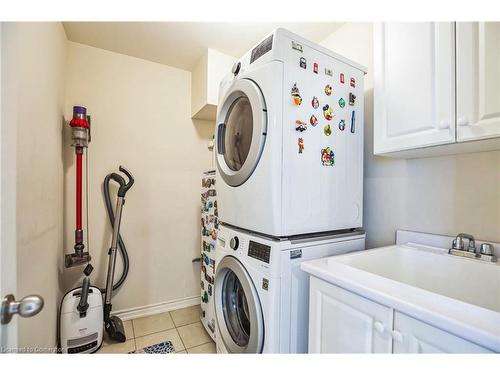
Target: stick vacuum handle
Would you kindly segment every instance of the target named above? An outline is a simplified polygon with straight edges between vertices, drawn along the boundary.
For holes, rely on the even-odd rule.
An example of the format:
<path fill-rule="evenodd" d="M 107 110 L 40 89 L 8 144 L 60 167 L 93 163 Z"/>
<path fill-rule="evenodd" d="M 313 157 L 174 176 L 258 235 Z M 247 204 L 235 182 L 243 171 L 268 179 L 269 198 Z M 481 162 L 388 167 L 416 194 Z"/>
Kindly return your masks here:
<path fill-rule="evenodd" d="M 121 166 L 119 167 L 119 171 L 123 172 L 128 178 L 130 180 L 126 183 L 122 184 L 121 185 L 118 192 L 118 196 L 120 197 L 124 197 L 127 191 L 131 188 L 134 183 L 134 179 L 131 173 L 125 168 Z"/>

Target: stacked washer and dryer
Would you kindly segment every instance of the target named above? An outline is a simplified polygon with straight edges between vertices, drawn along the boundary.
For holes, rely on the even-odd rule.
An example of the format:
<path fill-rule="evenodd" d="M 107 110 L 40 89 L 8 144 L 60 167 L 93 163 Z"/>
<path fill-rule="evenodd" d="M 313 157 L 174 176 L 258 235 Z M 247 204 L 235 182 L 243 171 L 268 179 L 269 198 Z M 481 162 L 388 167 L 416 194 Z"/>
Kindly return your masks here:
<path fill-rule="evenodd" d="M 284 29 L 277 29 L 238 61 L 220 86 L 215 142 L 218 213 L 221 224 L 216 243 L 216 270 L 214 288 L 217 351 L 235 353 L 307 353 L 308 331 L 309 279 L 299 266 L 302 261 L 364 249 L 365 234 L 362 228 L 363 174 L 363 80 L 366 68 Z"/>

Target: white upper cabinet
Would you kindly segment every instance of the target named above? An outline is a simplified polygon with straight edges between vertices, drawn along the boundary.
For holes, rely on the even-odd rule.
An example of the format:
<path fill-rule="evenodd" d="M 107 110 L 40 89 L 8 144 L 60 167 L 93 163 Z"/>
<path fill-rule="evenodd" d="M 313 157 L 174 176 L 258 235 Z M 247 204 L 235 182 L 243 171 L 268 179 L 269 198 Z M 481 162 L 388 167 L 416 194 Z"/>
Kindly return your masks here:
<path fill-rule="evenodd" d="M 374 34 L 374 153 L 379 154 L 455 142 L 455 54 L 454 23 L 386 23 L 375 25 Z"/>
<path fill-rule="evenodd" d="M 457 52 L 457 141 L 464 141 L 482 139 L 500 136 L 500 22 L 494 22 L 456 23 Z"/>

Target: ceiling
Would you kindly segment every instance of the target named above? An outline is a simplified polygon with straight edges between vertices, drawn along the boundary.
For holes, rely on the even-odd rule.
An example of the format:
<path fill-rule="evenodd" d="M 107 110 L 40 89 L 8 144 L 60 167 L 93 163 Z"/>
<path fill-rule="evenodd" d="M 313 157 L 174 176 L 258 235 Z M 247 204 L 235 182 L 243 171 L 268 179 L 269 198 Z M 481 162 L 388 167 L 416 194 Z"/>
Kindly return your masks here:
<path fill-rule="evenodd" d="M 212 48 L 229 55 L 240 57 L 276 27 L 283 27 L 315 42 L 320 42 L 340 27 L 342 23 L 329 22 L 317 23 L 207 23 L 185 22 L 65 22 L 64 27 L 69 40 L 99 48 L 164 64 L 186 70 L 191 70 L 207 48 Z"/>

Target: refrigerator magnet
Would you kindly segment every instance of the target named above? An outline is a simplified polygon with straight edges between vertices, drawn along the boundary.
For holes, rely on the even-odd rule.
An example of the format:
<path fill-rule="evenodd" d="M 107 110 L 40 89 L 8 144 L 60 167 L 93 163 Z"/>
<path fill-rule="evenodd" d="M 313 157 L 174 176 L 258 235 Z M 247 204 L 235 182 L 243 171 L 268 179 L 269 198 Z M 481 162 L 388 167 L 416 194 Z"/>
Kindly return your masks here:
<path fill-rule="evenodd" d="M 342 98 L 340 98 L 338 102 L 338 103 L 340 107 L 340 108 L 344 108 L 345 106 L 345 100 Z"/>
<path fill-rule="evenodd" d="M 302 99 L 300 95 L 300 92 L 297 86 L 297 82 L 296 84 L 295 82 L 291 90 L 291 96 L 294 103 L 294 104 L 298 106 L 301 105 L 302 101 Z"/>
<path fill-rule="evenodd" d="M 325 87 L 324 91 L 327 96 L 330 96 L 332 93 L 332 86 L 328 84 Z"/>
<path fill-rule="evenodd" d="M 303 132 L 307 130 L 307 124 L 304 122 L 300 120 L 296 120 L 295 125 L 295 130 L 301 132 Z"/>
<path fill-rule="evenodd" d="M 314 96 L 311 102 L 312 107 L 315 109 L 317 109 L 319 106 L 319 101 L 317 97 L 315 96 Z"/>
<path fill-rule="evenodd" d="M 318 123 L 318 121 L 315 115 L 312 115 L 310 118 L 310 123 L 314 128 Z"/>
<path fill-rule="evenodd" d="M 327 104 L 324 106 L 323 107 L 323 113 L 326 120 L 330 121 L 333 117 L 333 111 L 331 107 Z"/>
<path fill-rule="evenodd" d="M 324 128 L 324 133 L 326 136 L 330 136 L 332 133 L 331 127 L 328 123 Z"/>
<path fill-rule="evenodd" d="M 339 125 L 339 130 L 344 131 L 345 129 L 345 120 L 341 119 L 343 120 L 340 120 L 339 124 L 338 127 Z"/>
<path fill-rule="evenodd" d="M 333 166 L 335 163 L 334 154 L 333 150 L 329 147 L 327 147 L 321 150 L 321 162 L 323 166 Z"/>
<path fill-rule="evenodd" d="M 304 147 L 304 139 L 302 138 L 298 138 L 298 153 L 301 154 L 303 153 Z"/>

